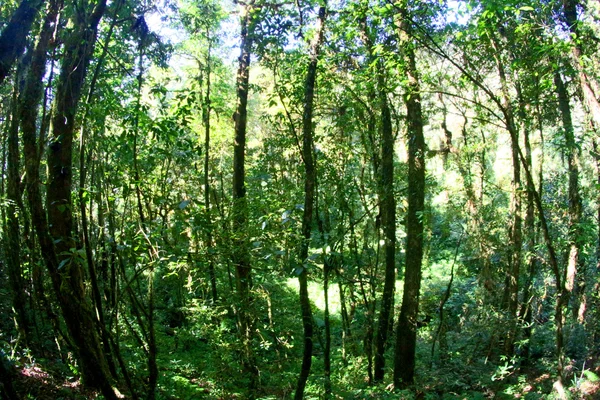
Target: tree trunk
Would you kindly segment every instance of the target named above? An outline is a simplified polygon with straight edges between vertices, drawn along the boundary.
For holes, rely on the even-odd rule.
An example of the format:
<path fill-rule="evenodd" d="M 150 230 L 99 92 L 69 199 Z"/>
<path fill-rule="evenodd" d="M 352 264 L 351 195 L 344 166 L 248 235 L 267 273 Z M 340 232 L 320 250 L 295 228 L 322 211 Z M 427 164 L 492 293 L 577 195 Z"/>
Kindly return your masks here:
<path fill-rule="evenodd" d="M 518 145 L 517 149 L 526 176 L 528 187 L 533 188 L 533 196 L 536 209 L 538 213 L 541 228 L 543 236 L 548 252 L 548 262 L 554 276 L 557 300 L 555 308 L 556 340 L 557 369 L 559 382 L 564 384 L 564 352 L 563 309 L 567 302 L 567 294 L 564 289 L 564 279 L 558 261 L 553 241 L 550 235 L 550 231 L 543 207 L 540 191 L 535 189 L 532 173 Z"/>
<path fill-rule="evenodd" d="M 509 266 L 507 272 L 507 284 L 505 289 L 509 319 L 509 324 L 504 347 L 504 353 L 509 356 L 513 355 L 517 329 L 519 282 L 520 277 L 522 246 L 522 218 L 521 213 L 522 209 L 521 192 L 521 164 L 519 154 L 519 134 L 515 120 L 514 108 L 510 97 L 507 79 L 503 61 L 500 57 L 501 52 L 497 45 L 496 37 L 491 32 L 490 39 L 500 80 L 502 96 L 502 110 L 506 126 L 511 138 L 511 149 L 513 169 L 511 209 L 512 219 L 509 232 L 510 244 Z"/>
<path fill-rule="evenodd" d="M 394 190 L 394 137 L 390 109 L 383 80 L 383 74 L 381 70 L 378 74 L 379 97 L 381 110 L 381 187 L 380 206 L 381 222 L 384 237 L 385 271 L 384 289 L 382 295 L 376 340 L 376 346 L 374 372 L 375 383 L 383 380 L 385 371 L 385 351 L 391 319 L 393 305 L 396 274 L 395 270 L 396 220 Z M 384 69 L 382 64 L 379 69 Z"/>
<path fill-rule="evenodd" d="M 115 14 L 108 31 L 102 53 L 98 59 L 96 64 L 87 95 L 80 131 L 79 162 L 79 187 L 78 196 L 81 221 L 82 235 L 82 244 L 84 248 L 90 280 L 94 309 L 99 325 L 99 333 L 102 340 L 103 351 L 106 356 L 110 373 L 115 379 L 117 376 L 116 369 L 111 352 L 109 334 L 105 323 L 104 312 L 98 279 L 98 275 L 96 267 L 96 260 L 94 260 L 92 247 L 90 240 L 89 228 L 86 204 L 85 189 L 87 174 L 86 155 L 88 130 L 87 125 L 90 107 L 94 98 L 96 86 L 106 57 L 108 53 L 108 46 L 116 25 L 116 15 L 123 1 L 119 1 Z M 101 263 L 103 258 L 102 255 L 104 248 L 99 249 Z M 98 208 L 99 210 L 103 207 L 99 202 Z M 92 197 L 90 194 L 87 198 L 91 201 Z M 92 158 L 91 151 L 88 160 Z M 103 226 L 98 220 L 98 226 Z"/>
<path fill-rule="evenodd" d="M 23 51 L 26 45 L 27 38 L 39 11 L 45 0 L 22 0 L 19 6 L 2 32 L 0 36 L 0 85 L 5 79 L 16 60 Z"/>
<path fill-rule="evenodd" d="M 7 146 L 8 150 L 7 159 L 7 187 L 6 196 L 9 201 L 6 212 L 6 222 L 4 229 L 6 237 L 5 250 L 8 274 L 12 295 L 12 305 L 15 311 L 15 317 L 19 334 L 23 336 L 26 345 L 31 345 L 29 336 L 31 325 L 31 320 L 26 307 L 27 301 L 25 282 L 22 275 L 21 258 L 20 225 L 18 216 L 23 214 L 18 211 L 21 200 L 20 156 L 19 151 L 19 89 L 18 89 L 22 67 L 19 64 L 16 82 L 13 92 L 12 101 L 12 114 L 8 129 Z"/>
<path fill-rule="evenodd" d="M 249 84 L 249 71 L 256 16 L 255 0 L 251 0 L 241 6 L 241 52 L 237 76 L 237 107 L 234 115 L 235 127 L 233 166 L 232 198 L 233 202 L 232 211 L 233 262 L 235 269 L 238 311 L 238 328 L 242 340 L 244 352 L 242 356 L 242 363 L 244 371 L 248 379 L 248 397 L 253 399 L 257 384 L 258 374 L 252 349 L 252 327 L 250 290 L 251 286 L 251 269 L 247 233 L 247 206 L 245 182 L 245 157 L 247 118 L 247 108 Z"/>
<path fill-rule="evenodd" d="M 370 113 L 368 130 L 372 153 L 373 171 L 378 180 L 377 184 L 378 192 L 380 222 L 384 238 L 385 276 L 376 336 L 375 337 L 375 351 L 373 368 L 369 367 L 369 382 L 382 382 L 385 372 L 385 350 L 391 323 L 395 284 L 395 247 L 396 243 L 395 230 L 395 200 L 393 192 L 394 162 L 394 140 L 390 109 L 385 84 L 385 67 L 382 59 L 375 54 L 375 44 L 373 33 L 368 24 L 367 9 L 362 9 L 360 19 L 362 39 L 368 50 L 368 66 L 375 65 L 376 84 L 369 88 L 369 97 L 374 102 L 378 102 L 381 117 L 379 127 L 380 139 L 379 143 L 380 147 L 376 149 L 377 142 L 375 138 L 376 124 L 375 113 Z M 372 353 L 372 340 L 369 340 L 368 345 L 369 353 Z M 373 329 L 368 329 L 369 337 L 373 335 Z M 372 361 L 369 357 L 369 366 Z M 378 261 L 375 266 L 377 271 Z"/>
<path fill-rule="evenodd" d="M 325 342 L 324 357 L 325 397 L 326 400 L 330 398 L 332 394 L 331 379 L 331 325 L 330 318 L 329 295 L 329 284 L 330 274 L 332 267 L 332 256 L 326 254 L 326 251 L 324 250 L 325 259 L 323 269 L 323 285 L 325 306 L 324 313 Z"/>
<path fill-rule="evenodd" d="M 568 186 L 569 212 L 569 252 L 566 271 L 565 290 L 570 293 L 578 294 L 576 278 L 579 261 L 581 229 L 580 222 L 582 215 L 582 202 L 579 190 L 579 185 L 580 153 L 575 141 L 569 98 L 567 89 L 559 72 L 555 72 L 554 80 L 559 102 L 559 108 L 561 115 L 565 139 L 567 155 L 567 164 L 569 181 Z M 574 313 L 576 318 L 579 310 L 577 304 L 579 299 L 575 299 Z"/>
<path fill-rule="evenodd" d="M 519 317 L 523 320 L 524 328 L 524 343 L 522 347 L 521 353 L 523 357 L 523 363 L 527 365 L 530 351 L 530 344 L 533 331 L 532 326 L 533 318 L 532 299 L 533 301 L 532 293 L 534 289 L 534 283 L 537 267 L 537 258 L 535 253 L 536 241 L 534 192 L 535 188 L 532 182 L 527 181 L 527 199 L 525 223 L 525 227 L 527 234 L 527 273 L 526 282 L 523 291 L 523 297 Z M 526 166 L 529 170 L 533 170 L 531 145 L 529 129 L 524 129 L 524 138 Z M 520 113 L 524 114 L 526 111 L 524 104 L 520 106 Z"/>
<path fill-rule="evenodd" d="M 312 361 L 313 335 L 313 319 L 308 290 L 308 253 L 311 236 L 315 193 L 316 175 L 313 153 L 313 105 L 319 53 L 324 33 L 324 25 L 327 11 L 325 6 L 320 6 L 319 11 L 319 19 L 316 35 L 311 46 L 310 60 L 304 85 L 304 106 L 302 119 L 303 127 L 303 146 L 302 150 L 305 169 L 304 191 L 305 195 L 302 225 L 302 242 L 299 255 L 298 277 L 300 290 L 299 291 L 300 304 L 304 336 L 304 345 L 301 369 L 296 388 L 295 399 L 300 400 L 304 399 L 304 391 L 311 367 Z"/>
<path fill-rule="evenodd" d="M 207 30 L 208 48 L 206 62 L 206 89 L 204 111 L 205 144 L 204 165 L 204 200 L 206 223 L 206 235 L 207 257 L 212 299 L 215 304 L 218 300 L 217 284 L 216 279 L 213 254 L 214 250 L 214 240 L 212 234 L 212 221 L 210 209 L 210 173 L 209 169 L 210 153 L 210 135 L 211 131 L 210 118 L 212 109 L 211 100 L 211 46 L 212 42 L 208 28 Z"/>
<path fill-rule="evenodd" d="M 405 72 L 408 80 L 407 92 L 405 96 L 407 110 L 408 160 L 408 199 L 406 251 L 404 286 L 403 296 L 401 309 L 397 324 L 394 375 L 393 381 L 396 388 L 405 387 L 414 383 L 417 324 L 422 268 L 423 249 L 425 182 L 425 147 L 419 78 L 415 60 L 414 44 L 411 35 L 411 27 L 407 7 L 403 5 L 399 17 L 399 34 L 404 45 Z"/>
<path fill-rule="evenodd" d="M 57 87 L 53 123 L 53 135 L 49 158 L 49 181 L 47 198 L 48 210 L 48 221 L 43 207 L 40 184 L 38 147 L 36 143 L 36 122 L 38 106 L 43 88 L 42 83 L 45 67 L 47 42 L 39 42 L 35 52 L 24 98 L 21 116 L 27 175 L 27 192 L 33 221 L 45 262 L 71 338 L 76 347 L 77 357 L 81 365 L 85 382 L 88 386 L 101 389 L 107 399 L 117 399 L 111 384 L 106 361 L 96 332 L 93 314 L 85 292 L 81 263 L 73 251 L 71 190 L 72 182 L 72 146 L 75 115 L 85 77 L 85 73 L 93 50 L 97 27 L 106 7 L 106 0 L 101 0 L 89 16 L 73 22 L 80 28 L 67 37 L 60 80 Z"/>

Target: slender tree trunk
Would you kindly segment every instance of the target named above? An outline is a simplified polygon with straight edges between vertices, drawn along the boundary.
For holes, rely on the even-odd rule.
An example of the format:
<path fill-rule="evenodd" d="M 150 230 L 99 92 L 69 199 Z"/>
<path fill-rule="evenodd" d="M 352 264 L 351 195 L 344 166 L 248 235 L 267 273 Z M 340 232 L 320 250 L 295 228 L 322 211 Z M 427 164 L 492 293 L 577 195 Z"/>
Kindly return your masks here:
<path fill-rule="evenodd" d="M 141 186 L 141 178 L 138 155 L 139 151 L 138 147 L 139 131 L 139 117 L 141 110 L 141 99 L 144 75 L 144 66 L 143 62 L 144 56 L 144 33 L 142 33 L 138 45 L 138 63 L 137 88 L 136 101 L 133 131 L 133 137 L 132 150 L 134 182 L 137 204 L 137 210 L 141 225 L 144 231 L 147 229 L 146 218 L 144 211 Z"/>
<path fill-rule="evenodd" d="M 141 111 L 141 99 L 144 80 L 144 60 L 147 36 L 148 32 L 147 27 L 141 26 L 138 32 L 139 36 L 138 49 L 138 65 L 136 107 L 134 119 L 133 136 L 133 172 L 138 214 L 142 233 L 145 235 L 148 242 L 149 259 L 159 260 L 152 250 L 152 244 L 148 238 L 148 221 L 152 219 L 152 210 L 146 202 L 146 208 L 147 214 L 144 213 L 144 200 L 142 195 L 140 166 L 138 157 L 139 153 L 139 139 L 140 127 L 139 118 Z M 148 400 L 154 400 L 156 393 L 156 389 L 158 378 L 157 354 L 158 350 L 156 345 L 154 317 L 154 296 L 153 281 L 155 272 L 154 268 L 150 268 L 148 278 L 148 290 L 147 294 L 148 304 L 148 310 L 146 314 L 147 329 L 145 332 L 145 338 L 148 348 L 147 354 L 148 376 L 147 392 L 146 396 Z M 138 324 L 142 327 L 142 320 L 138 315 Z M 132 301 L 136 298 L 131 291 L 130 296 Z M 123 268 L 122 274 L 125 275 Z M 140 304 L 138 309 L 142 308 Z"/>
<path fill-rule="evenodd" d="M 210 118 L 212 109 L 211 102 L 211 47 L 212 41 L 208 28 L 206 33 L 208 41 L 208 45 L 206 61 L 206 89 L 204 111 L 205 145 L 204 164 L 204 200 L 206 224 L 206 235 L 207 257 L 212 299 L 215 304 L 218 300 L 217 284 L 216 279 L 214 263 L 214 240 L 212 234 L 213 227 L 210 209 L 210 173 L 209 169 L 210 151 L 210 135 L 211 131 Z"/>
<path fill-rule="evenodd" d="M 598 191 L 596 195 L 596 208 L 595 213 L 596 215 L 597 227 L 595 249 L 596 262 L 595 269 L 596 276 L 600 273 L 600 191 Z M 600 188 L 600 139 L 596 136 L 592 141 L 595 168 L 596 180 L 595 178 L 596 183 Z M 597 319 L 600 315 L 600 309 L 597 297 L 594 297 L 590 308 L 594 310 L 593 314 Z M 600 292 L 600 282 L 596 281 L 593 287 L 593 291 L 597 293 Z M 594 337 L 594 343 L 597 343 L 600 333 L 598 330 L 594 330 L 593 339 Z"/>
<path fill-rule="evenodd" d="M 117 378 L 116 368 L 112 356 L 110 346 L 109 333 L 106 327 L 104 312 L 98 279 L 98 275 L 90 241 L 89 227 L 86 204 L 86 199 L 92 200 L 93 197 L 87 193 L 85 189 L 87 174 L 86 156 L 88 128 L 87 125 L 90 108 L 95 94 L 95 90 L 103 65 L 105 59 L 108 53 L 108 46 L 116 25 L 116 18 L 113 18 L 108 31 L 102 53 L 97 61 L 91 81 L 86 100 L 80 131 L 79 156 L 79 189 L 78 194 L 79 208 L 81 216 L 82 242 L 85 252 L 89 274 L 94 307 L 94 310 L 98 320 L 99 328 L 99 333 L 102 339 L 102 344 L 104 353 L 107 359 L 109 369 L 113 377 Z M 122 3 L 119 1 L 119 5 L 116 12 Z M 101 209 L 101 203 L 97 205 Z M 91 159 L 91 150 L 90 155 L 89 159 Z"/>
<path fill-rule="evenodd" d="M 21 203 L 21 189 L 19 143 L 19 89 L 18 89 L 22 67 L 19 64 L 15 86 L 13 91 L 11 119 L 8 128 L 7 146 L 8 150 L 7 159 L 7 187 L 6 194 L 8 201 L 6 213 L 6 222 L 4 228 L 6 237 L 5 250 L 8 274 L 12 295 L 12 305 L 16 313 L 15 317 L 18 331 L 27 345 L 31 345 L 30 340 L 31 319 L 27 309 L 27 289 L 22 275 L 20 227 L 19 218 L 19 207 Z"/>
<path fill-rule="evenodd" d="M 368 51 L 368 66 L 375 65 L 376 84 L 369 88 L 369 97 L 374 102 L 378 102 L 381 117 L 379 126 L 380 148 L 376 149 L 377 143 L 375 136 L 376 126 L 375 113 L 370 113 L 368 132 L 372 153 L 373 174 L 380 177 L 377 182 L 380 220 L 376 224 L 378 229 L 380 224 L 383 230 L 384 242 L 385 272 L 384 285 L 376 335 L 373 327 L 369 327 L 367 336 L 369 353 L 369 383 L 382 382 L 385 372 L 385 350 L 391 323 L 395 284 L 395 201 L 393 193 L 393 179 L 394 167 L 393 163 L 394 147 L 394 140 L 390 109 L 385 86 L 385 67 L 382 59 L 375 54 L 375 42 L 373 38 L 373 32 L 368 25 L 367 10 L 363 8 L 360 20 L 362 39 Z M 374 363 L 372 363 L 373 344 L 372 335 L 375 340 L 375 346 Z M 367 143 L 365 139 L 363 147 L 367 148 Z"/>
<path fill-rule="evenodd" d="M 250 292 L 251 286 L 251 269 L 247 233 L 247 216 L 248 212 L 245 182 L 245 156 L 247 121 L 247 110 L 249 83 L 249 71 L 256 16 L 255 0 L 251 0 L 241 5 L 241 52 L 237 76 L 237 104 L 234 116 L 235 130 L 233 164 L 232 199 L 232 226 L 233 248 L 232 257 L 235 268 L 238 311 L 238 327 L 242 340 L 244 352 L 242 356 L 242 363 L 244 371 L 248 380 L 248 398 L 254 398 L 257 385 L 258 373 L 252 348 L 252 325 Z"/>
<path fill-rule="evenodd" d="M 425 206 L 425 146 L 419 77 L 415 60 L 414 44 L 411 35 L 411 29 L 408 11 L 404 3 L 399 14 L 399 34 L 404 45 L 405 72 L 408 80 L 407 92 L 405 96 L 407 110 L 408 138 L 408 201 L 405 276 L 403 296 L 401 309 L 397 324 L 394 375 L 393 380 L 396 388 L 401 388 L 413 384 L 415 372 L 415 360 L 417 325 L 422 268 L 423 248 L 423 236 L 424 228 L 423 221 Z"/>
<path fill-rule="evenodd" d="M 496 38 L 492 32 L 490 41 L 494 51 L 496 64 L 500 80 L 502 95 L 502 109 L 506 126 L 511 138 L 511 149 L 513 169 L 511 209 L 512 219 L 509 232 L 510 244 L 509 267 L 507 273 L 507 284 L 505 290 L 506 303 L 510 319 L 504 347 L 505 354 L 509 356 L 513 355 L 517 329 L 517 320 L 519 285 L 523 236 L 522 238 L 522 227 L 521 174 L 521 164 L 519 156 L 519 134 L 515 120 L 515 114 L 513 104 L 510 97 L 507 79 L 503 61 L 500 57 L 501 52 L 498 48 Z"/>
<path fill-rule="evenodd" d="M 557 296 L 555 308 L 556 340 L 557 369 L 559 382 L 563 384 L 565 379 L 564 372 L 565 365 L 564 352 L 564 326 L 563 309 L 568 303 L 568 293 L 564 288 L 564 278 L 559 264 L 554 245 L 550 234 L 550 230 L 544 212 L 540 191 L 534 189 L 533 193 L 535 206 L 538 213 L 542 233 L 548 252 L 548 261 L 555 279 L 556 296 Z M 522 153 L 518 145 L 517 148 L 527 181 L 528 187 L 534 188 L 533 177 L 525 157 Z"/>
<path fill-rule="evenodd" d="M 384 237 L 385 271 L 384 288 L 381 303 L 376 340 L 375 364 L 374 378 L 375 382 L 383 381 L 385 370 L 385 350 L 389 332 L 393 306 L 396 275 L 395 269 L 396 221 L 394 190 L 394 137 L 390 109 L 383 79 L 382 65 L 378 74 L 379 97 L 381 110 L 381 188 L 380 206 L 381 222 Z"/>
<path fill-rule="evenodd" d="M 298 277 L 300 289 L 299 294 L 304 336 L 304 345 L 301 369 L 296 388 L 295 399 L 300 400 L 304 399 L 304 391 L 311 367 L 312 361 L 313 335 L 313 319 L 308 290 L 308 252 L 311 238 L 316 180 L 316 169 L 313 154 L 314 150 L 313 133 L 313 107 L 319 54 L 324 34 L 324 25 L 327 11 L 325 6 L 320 6 L 319 11 L 319 19 L 317 33 L 311 46 L 310 60 L 304 85 L 304 105 L 302 121 L 303 125 L 303 146 L 302 151 L 305 169 L 304 191 L 305 195 L 302 225 L 302 242 L 299 257 L 299 272 Z"/>
<path fill-rule="evenodd" d="M 324 362 L 325 388 L 325 399 L 330 399 L 332 394 L 331 377 L 331 328 L 330 313 L 329 296 L 330 274 L 332 267 L 332 255 L 326 255 L 326 259 L 324 263 L 323 280 L 324 278 L 323 286 L 324 292 L 325 308 L 324 312 L 325 336 Z"/>
<path fill-rule="evenodd" d="M 559 72 L 555 72 L 554 81 L 557 92 L 566 145 L 569 183 L 568 184 L 569 214 L 569 252 L 567 264 L 565 281 L 564 283 L 566 292 L 573 293 L 577 296 L 578 289 L 576 279 L 579 261 L 581 229 L 580 222 L 582 215 L 582 202 L 579 190 L 579 174 L 580 164 L 579 160 L 580 156 L 575 140 L 570 106 L 568 92 L 562 79 Z M 574 313 L 576 318 L 579 310 L 577 304 L 579 299 L 575 299 Z"/>
<path fill-rule="evenodd" d="M 431 364 L 432 370 L 434 365 L 435 346 L 437 341 L 440 341 L 440 348 L 445 351 L 446 349 L 441 344 L 446 342 L 445 336 L 446 328 L 446 323 L 444 319 L 444 307 L 451 295 L 452 285 L 454 278 L 455 274 L 454 273 L 456 262 L 461 244 L 464 231 L 460 235 L 456 248 L 450 274 L 450 278 L 447 285 L 445 293 L 440 301 L 438 309 L 439 319 L 439 323 L 438 328 L 433 339 L 431 351 Z M 446 355 L 442 355 L 441 358 L 444 359 Z"/>
<path fill-rule="evenodd" d="M 334 267 L 334 259 L 332 255 L 327 252 L 328 242 L 327 237 L 330 230 L 329 214 L 325 210 L 325 218 L 321 218 L 319 206 L 320 203 L 318 195 L 319 191 L 317 186 L 315 190 L 317 194 L 315 201 L 316 205 L 315 208 L 317 221 L 323 247 L 323 255 L 324 259 L 323 266 L 323 278 L 324 310 L 324 325 L 325 335 L 324 358 L 324 377 L 325 381 L 324 386 L 325 391 L 324 398 L 327 399 L 331 398 L 332 393 L 331 380 L 331 328 L 330 311 L 329 292 L 331 272 Z M 345 325 L 344 316 L 342 316 L 342 325 Z M 340 293 L 342 300 L 344 296 Z M 326 224 L 322 221 L 326 219 Z"/>
<path fill-rule="evenodd" d="M 537 258 L 535 253 L 536 241 L 535 212 L 534 196 L 533 193 L 536 188 L 532 186 L 533 182 L 527 181 L 527 189 L 525 227 L 527 234 L 527 273 L 526 282 L 523 291 L 523 297 L 519 317 L 522 318 L 524 326 L 524 343 L 522 347 L 523 362 L 528 363 L 530 348 L 530 343 L 533 332 L 532 325 L 533 320 L 532 293 L 534 289 L 534 283 L 537 267 Z M 528 170 L 533 170 L 531 145 L 529 129 L 524 129 L 525 158 Z M 525 112 L 524 107 L 521 107 L 521 115 Z"/>
<path fill-rule="evenodd" d="M 155 320 L 154 319 L 155 314 L 154 297 L 154 277 L 155 271 L 152 267 L 149 272 L 148 281 L 148 360 L 148 389 L 147 400 L 154 400 L 156 397 L 156 389 L 159 375 L 158 371 L 157 356 L 158 350 L 156 340 Z M 158 261 L 159 256 L 155 253 L 154 257 L 151 253 L 150 259 L 155 259 L 152 261 Z"/>
<path fill-rule="evenodd" d="M 0 84 L 2 84 L 18 57 L 25 49 L 27 38 L 31 30 L 33 24 L 45 0 L 22 0 L 19 6 L 16 10 L 0 35 Z"/>

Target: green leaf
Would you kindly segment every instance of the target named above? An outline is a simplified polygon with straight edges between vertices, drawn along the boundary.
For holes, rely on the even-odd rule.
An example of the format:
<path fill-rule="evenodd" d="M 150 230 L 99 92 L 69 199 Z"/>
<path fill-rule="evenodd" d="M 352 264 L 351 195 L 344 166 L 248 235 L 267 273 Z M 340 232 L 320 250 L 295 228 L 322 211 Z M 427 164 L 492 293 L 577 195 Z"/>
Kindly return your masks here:
<path fill-rule="evenodd" d="M 60 263 L 58 267 L 58 271 L 59 270 L 63 269 L 66 265 L 67 264 L 69 263 L 70 259 L 66 258 L 67 259 L 63 259 Z"/>
<path fill-rule="evenodd" d="M 593 372 L 588 370 L 584 370 L 583 373 L 587 379 L 588 380 L 591 382 L 596 382 L 600 381 L 600 377 L 596 374 Z"/>

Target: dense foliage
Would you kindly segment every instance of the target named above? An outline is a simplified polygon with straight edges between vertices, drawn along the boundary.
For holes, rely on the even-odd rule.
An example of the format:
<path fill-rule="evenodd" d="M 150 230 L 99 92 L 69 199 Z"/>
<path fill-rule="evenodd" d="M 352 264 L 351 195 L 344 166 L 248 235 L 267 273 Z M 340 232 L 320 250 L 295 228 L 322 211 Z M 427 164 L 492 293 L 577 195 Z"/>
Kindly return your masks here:
<path fill-rule="evenodd" d="M 0 193 L 0 398 L 295 399 L 597 398 L 600 394 L 600 48 L 600 4 L 593 0 L 299 0 L 295 1 L 143 0 L 5 0 L 0 8 L 0 127 L 2 158 Z"/>

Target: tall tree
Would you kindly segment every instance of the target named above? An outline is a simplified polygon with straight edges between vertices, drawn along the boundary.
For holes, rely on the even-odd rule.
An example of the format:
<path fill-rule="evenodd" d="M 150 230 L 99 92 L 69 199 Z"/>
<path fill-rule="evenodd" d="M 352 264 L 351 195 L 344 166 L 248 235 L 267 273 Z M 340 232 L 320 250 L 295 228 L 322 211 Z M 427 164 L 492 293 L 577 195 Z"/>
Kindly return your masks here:
<path fill-rule="evenodd" d="M 304 391 L 311 367 L 312 361 L 313 335 L 313 319 L 308 291 L 308 276 L 307 261 L 313 223 L 313 212 L 315 200 L 316 172 L 314 158 L 313 120 L 315 87 L 320 49 L 324 35 L 324 26 L 327 13 L 326 3 L 319 8 L 317 30 L 310 49 L 310 58 L 304 85 L 304 96 L 302 122 L 303 135 L 302 152 L 305 170 L 304 187 L 304 206 L 302 222 L 302 241 L 299 254 L 299 270 L 298 279 L 300 288 L 299 292 L 302 321 L 304 333 L 304 346 L 301 368 L 294 399 L 299 400 L 304 399 Z"/>
<path fill-rule="evenodd" d="M 4 230 L 6 239 L 5 246 L 5 251 L 8 261 L 7 267 L 12 294 L 12 303 L 18 330 L 25 343 L 29 345 L 29 337 L 31 325 L 31 320 L 27 305 L 27 290 L 23 276 L 21 257 L 21 244 L 19 215 L 23 215 L 21 196 L 21 184 L 19 138 L 19 83 L 22 79 L 23 71 L 25 67 L 21 61 L 17 68 L 16 79 L 17 83 L 13 89 L 11 119 L 8 125 L 7 150 L 7 187 L 6 194 L 8 201 L 6 219 Z"/>
<path fill-rule="evenodd" d="M 83 268 L 74 244 L 71 195 L 72 187 L 72 151 L 76 112 L 90 59 L 92 55 L 98 26 L 106 7 L 106 0 L 100 0 L 92 10 L 83 10 L 72 18 L 75 28 L 66 39 L 63 61 L 55 98 L 54 117 L 52 121 L 53 133 L 48 159 L 49 167 L 49 181 L 47 195 L 48 220 L 43 206 L 40 188 L 39 159 L 36 137 L 36 124 L 38 105 L 42 92 L 42 80 L 45 69 L 45 60 L 48 41 L 39 41 L 28 79 L 21 116 L 27 175 L 27 190 L 33 221 L 46 265 L 71 338 L 76 347 L 77 357 L 82 366 L 82 372 L 87 385 L 100 389 L 107 399 L 117 399 L 112 385 L 105 355 L 101 348 L 91 307 L 86 295 Z"/>
<path fill-rule="evenodd" d="M 252 324 L 250 291 L 251 287 L 251 269 L 248 238 L 247 239 L 248 210 L 245 181 L 245 154 L 246 146 L 247 114 L 251 52 L 254 40 L 254 30 L 257 20 L 258 7 L 255 0 L 240 4 L 241 50 L 237 75 L 237 104 L 234 119 L 235 126 L 234 132 L 232 199 L 232 221 L 233 251 L 232 255 L 236 276 L 238 327 L 242 339 L 244 352 L 242 363 L 245 372 L 249 380 L 249 397 L 253 398 L 257 383 L 258 373 L 252 348 Z"/>
<path fill-rule="evenodd" d="M 206 232 L 206 244 L 208 251 L 209 277 L 210 281 L 212 298 L 215 304 L 218 300 L 217 281 L 216 279 L 214 259 L 211 253 L 214 246 L 214 241 L 212 231 L 213 222 L 212 224 L 210 195 L 211 191 L 210 182 L 210 172 L 209 168 L 210 154 L 211 115 L 212 108 L 211 101 L 211 84 L 212 62 L 211 57 L 212 43 L 213 39 L 210 35 L 209 27 L 206 27 L 206 34 L 208 45 L 206 57 L 206 88 L 203 115 L 205 133 L 204 158 L 204 203 L 207 227 Z"/>
<path fill-rule="evenodd" d="M 407 77 L 407 84 L 405 98 L 407 113 L 408 173 L 408 210 L 406 220 L 407 235 L 406 240 L 406 255 L 404 281 L 404 288 L 401 309 L 397 324 L 394 375 L 393 379 L 395 387 L 400 388 L 412 384 L 414 380 L 417 322 L 422 271 L 424 232 L 423 215 L 425 208 L 425 143 L 423 131 L 423 120 L 419 76 L 416 64 L 415 53 L 415 42 L 412 31 L 411 20 L 407 4 L 403 0 L 397 18 L 397 26 L 403 53 L 405 73 Z"/>
<path fill-rule="evenodd" d="M 569 254 L 566 268 L 565 289 L 569 294 L 576 290 L 576 279 L 578 266 L 580 262 L 580 244 L 582 233 L 581 225 L 582 211 L 582 202 L 579 189 L 580 151 L 575 140 L 569 96 L 566 86 L 560 74 L 557 70 L 554 76 L 554 81 L 559 104 L 559 108 L 561 117 L 565 140 L 567 156 L 569 216 Z M 574 306 L 576 316 L 579 310 Z"/>
<path fill-rule="evenodd" d="M 379 98 L 381 114 L 381 194 L 380 203 L 381 223 L 384 237 L 385 271 L 384 288 L 382 296 L 378 325 L 378 331 L 376 339 L 375 367 L 374 376 L 375 381 L 382 381 L 384 376 L 385 350 L 392 313 L 396 275 L 395 253 L 396 243 L 396 204 L 394 196 L 394 138 L 390 108 L 381 75 L 378 73 Z"/>
<path fill-rule="evenodd" d="M 496 36 L 496 31 L 505 31 L 499 28 L 501 16 L 494 14 L 490 19 L 483 18 L 495 60 L 501 87 L 502 110 L 506 126 L 511 138 L 512 172 L 511 210 L 512 220 L 509 233 L 510 242 L 510 258 L 506 275 L 505 298 L 511 321 L 505 343 L 505 353 L 511 356 L 513 352 L 516 333 L 520 271 L 521 267 L 522 239 L 522 230 L 521 171 L 521 164 L 519 156 L 519 132 L 515 118 L 515 109 L 510 94 L 509 83 L 506 70 L 506 63 L 502 57 L 502 50 L 499 45 L 499 40 Z M 493 26 L 496 22 L 498 26 Z"/>

